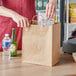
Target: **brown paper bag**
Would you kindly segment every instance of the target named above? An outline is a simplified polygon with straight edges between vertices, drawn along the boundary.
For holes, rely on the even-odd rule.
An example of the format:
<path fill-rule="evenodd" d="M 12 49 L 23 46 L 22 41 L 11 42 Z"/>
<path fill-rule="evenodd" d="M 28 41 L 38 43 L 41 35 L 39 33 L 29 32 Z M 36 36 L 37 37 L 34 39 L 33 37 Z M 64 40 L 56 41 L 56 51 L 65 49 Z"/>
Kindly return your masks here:
<path fill-rule="evenodd" d="M 23 29 L 23 34 L 22 47 L 23 45 L 22 52 L 22 58 L 23 62 L 31 63 L 36 64 L 44 65 L 48 66 L 52 66 L 52 65 L 57 63 L 59 60 L 60 52 L 59 54 L 60 48 L 60 24 L 55 24 L 52 26 L 46 26 L 32 25 L 31 26 L 28 30 L 27 32 L 26 29 Z"/>

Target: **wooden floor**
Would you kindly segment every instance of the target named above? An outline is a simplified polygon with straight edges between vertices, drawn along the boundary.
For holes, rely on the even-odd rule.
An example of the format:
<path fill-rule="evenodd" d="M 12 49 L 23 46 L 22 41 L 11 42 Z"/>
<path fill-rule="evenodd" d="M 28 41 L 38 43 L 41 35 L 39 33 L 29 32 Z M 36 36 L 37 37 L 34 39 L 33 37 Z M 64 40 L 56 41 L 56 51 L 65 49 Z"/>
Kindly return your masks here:
<path fill-rule="evenodd" d="M 73 60 L 72 56 L 67 54 L 61 54 L 61 56 L 60 61 L 57 65 L 53 66 L 52 71 L 51 68 L 47 66 L 43 66 L 37 65 L 26 63 L 22 63 L 22 61 L 21 56 L 19 56 L 15 58 L 13 58 L 9 61 L 3 61 L 1 55 L 0 56 L 0 76 L 76 76 L 75 73 L 76 75 L 76 64 Z"/>

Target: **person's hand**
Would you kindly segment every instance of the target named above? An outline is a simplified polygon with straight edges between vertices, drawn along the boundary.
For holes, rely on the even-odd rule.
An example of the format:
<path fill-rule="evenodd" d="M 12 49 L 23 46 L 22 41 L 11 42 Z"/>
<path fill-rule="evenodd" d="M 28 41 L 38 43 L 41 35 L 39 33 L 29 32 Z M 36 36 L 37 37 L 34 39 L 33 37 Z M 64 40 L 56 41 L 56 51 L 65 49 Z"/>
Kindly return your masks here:
<path fill-rule="evenodd" d="M 15 13 L 13 17 L 12 17 L 15 22 L 17 23 L 17 27 L 29 27 L 29 20 L 27 18 L 20 15 L 16 13 L 16 15 Z"/>
<path fill-rule="evenodd" d="M 56 13 L 57 2 L 55 1 L 51 2 L 49 2 L 46 6 L 46 16 L 49 18 L 54 18 Z"/>

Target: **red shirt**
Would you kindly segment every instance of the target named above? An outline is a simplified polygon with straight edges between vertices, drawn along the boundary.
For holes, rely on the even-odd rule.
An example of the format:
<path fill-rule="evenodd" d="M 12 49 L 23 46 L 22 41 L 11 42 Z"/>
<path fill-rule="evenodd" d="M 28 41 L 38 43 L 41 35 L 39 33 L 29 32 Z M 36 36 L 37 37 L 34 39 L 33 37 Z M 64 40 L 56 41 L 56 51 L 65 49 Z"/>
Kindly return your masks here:
<path fill-rule="evenodd" d="M 0 0 L 2 5 L 3 6 L 4 6 L 18 13 L 23 16 L 28 18 L 30 21 L 35 14 L 36 14 L 35 7 L 35 0 Z M 16 32 L 18 46 L 18 50 L 21 50 L 22 48 L 22 28 L 16 26 L 18 25 L 12 20 L 12 18 L 1 16 L 0 17 L 0 51 L 2 51 L 2 41 L 4 37 L 4 36 L 7 32 L 10 36 L 11 37 L 12 28 L 15 28 Z"/>

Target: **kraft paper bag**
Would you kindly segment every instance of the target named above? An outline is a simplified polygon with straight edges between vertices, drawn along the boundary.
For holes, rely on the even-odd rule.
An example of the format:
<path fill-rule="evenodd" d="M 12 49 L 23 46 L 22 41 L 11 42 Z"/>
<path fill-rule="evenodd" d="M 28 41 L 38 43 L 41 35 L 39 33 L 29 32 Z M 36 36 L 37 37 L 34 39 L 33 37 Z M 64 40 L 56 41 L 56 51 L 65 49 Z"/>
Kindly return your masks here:
<path fill-rule="evenodd" d="M 59 61 L 60 54 L 59 50 L 60 52 L 60 24 L 56 24 L 48 26 L 46 25 L 47 26 L 35 25 L 31 25 L 31 26 L 28 30 L 24 29 L 23 28 L 23 32 L 22 47 L 23 45 L 22 50 L 22 61 L 25 62 L 35 64 L 43 65 L 47 66 L 51 66 L 55 64 Z"/>

